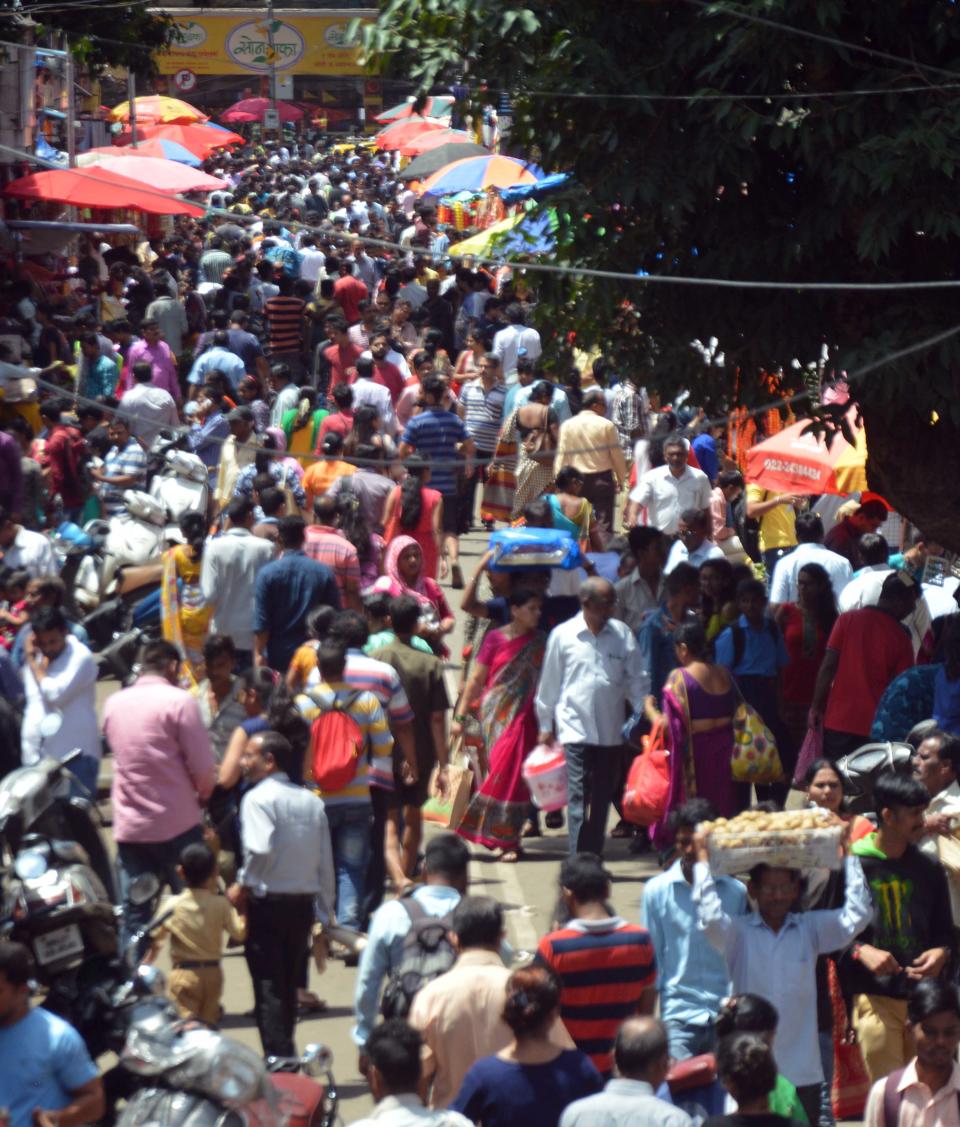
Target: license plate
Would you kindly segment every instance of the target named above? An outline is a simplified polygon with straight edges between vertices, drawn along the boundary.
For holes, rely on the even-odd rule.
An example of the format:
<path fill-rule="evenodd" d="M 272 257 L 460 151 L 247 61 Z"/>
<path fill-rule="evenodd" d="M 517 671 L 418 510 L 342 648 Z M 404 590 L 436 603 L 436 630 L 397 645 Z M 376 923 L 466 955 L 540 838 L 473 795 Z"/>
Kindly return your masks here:
<path fill-rule="evenodd" d="M 35 937 L 33 941 L 34 952 L 39 965 L 46 965 L 76 954 L 83 954 L 83 940 L 79 927 L 75 925 L 67 926 Z"/>

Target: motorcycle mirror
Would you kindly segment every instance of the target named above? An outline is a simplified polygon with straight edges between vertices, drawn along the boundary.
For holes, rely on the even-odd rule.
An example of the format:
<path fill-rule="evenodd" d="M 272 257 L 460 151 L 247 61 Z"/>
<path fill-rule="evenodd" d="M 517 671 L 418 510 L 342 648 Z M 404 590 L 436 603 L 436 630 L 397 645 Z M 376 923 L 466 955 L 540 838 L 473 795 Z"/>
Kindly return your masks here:
<path fill-rule="evenodd" d="M 63 717 L 61 712 L 47 712 L 41 719 L 38 726 L 40 734 L 43 739 L 48 739 L 54 737 L 61 730 L 63 723 Z"/>
<path fill-rule="evenodd" d="M 155 897 L 160 890 L 160 883 L 157 877 L 152 873 L 143 873 L 136 877 L 131 884 L 128 894 L 129 901 L 133 904 L 139 906 L 147 903 Z"/>
<path fill-rule="evenodd" d="M 331 1070 L 333 1061 L 332 1053 L 326 1046 L 321 1044 L 312 1043 L 307 1045 L 301 1058 L 301 1069 L 304 1074 L 311 1077 L 316 1077 Z"/>

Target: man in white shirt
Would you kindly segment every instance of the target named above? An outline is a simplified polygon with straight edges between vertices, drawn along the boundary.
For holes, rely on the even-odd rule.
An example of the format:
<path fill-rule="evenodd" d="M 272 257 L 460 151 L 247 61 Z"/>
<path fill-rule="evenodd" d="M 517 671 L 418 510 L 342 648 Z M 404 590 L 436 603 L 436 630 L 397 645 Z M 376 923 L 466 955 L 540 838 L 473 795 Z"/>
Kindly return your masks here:
<path fill-rule="evenodd" d="M 940 861 L 946 872 L 950 891 L 951 909 L 955 927 L 960 919 L 960 848 L 954 836 L 955 831 L 960 825 L 960 738 L 936 728 L 928 733 L 917 749 L 912 762 L 914 776 L 923 784 L 931 798 L 924 815 L 925 835 L 918 844 L 921 851 Z"/>
<path fill-rule="evenodd" d="M 179 414 L 175 400 L 165 389 L 152 385 L 152 366 L 146 362 L 137 362 L 132 369 L 133 386 L 121 397 L 120 405 L 130 422 L 131 431 L 145 449 L 149 449 L 163 428 L 176 428 L 180 426 Z"/>
<path fill-rule="evenodd" d="M 31 621 L 33 630 L 25 645 L 24 687 L 26 702 L 21 734 L 21 751 L 24 764 L 34 764 L 43 756 L 62 760 L 74 750 L 80 750 L 82 756 L 69 768 L 88 793 L 95 795 L 101 751 L 96 705 L 97 665 L 89 649 L 71 634 L 64 614 L 59 607 L 42 607 L 33 613 Z M 53 730 L 53 721 L 60 724 Z"/>
<path fill-rule="evenodd" d="M 381 429 L 382 433 L 393 436 L 396 432 L 397 426 L 391 394 L 387 387 L 375 381 L 373 377 L 374 367 L 373 359 L 364 354 L 356 362 L 356 378 L 350 386 L 353 392 L 353 408 L 354 412 L 362 406 L 371 406 L 376 410 L 382 424 Z"/>
<path fill-rule="evenodd" d="M 267 731 L 250 738 L 241 757 L 241 768 L 250 788 L 240 801 L 243 865 L 228 895 L 235 907 L 247 913 L 246 959 L 254 987 L 254 1011 L 265 1055 L 295 1056 L 294 1030 L 300 970 L 316 915 L 325 924 L 335 918 L 336 885 L 331 838 L 323 801 L 308 788 L 292 783 L 289 775 L 298 773 L 303 758 L 279 732 Z"/>
<path fill-rule="evenodd" d="M 326 276 L 324 267 L 326 256 L 322 250 L 318 249 L 316 235 L 303 235 L 299 251 L 300 255 L 300 277 L 315 286 L 319 279 Z"/>
<path fill-rule="evenodd" d="M 492 351 L 499 357 L 504 377 L 508 383 L 516 382 L 517 360 L 522 349 L 527 358 L 535 362 L 539 359 L 542 353 L 541 339 L 537 330 L 525 326 L 525 316 L 522 306 L 518 303 L 511 303 L 504 311 L 509 324 L 494 335 Z"/>
<path fill-rule="evenodd" d="M 666 1028 L 662 1022 L 652 1017 L 629 1017 L 618 1029 L 614 1049 L 617 1076 L 607 1081 L 603 1092 L 577 1100 L 567 1106 L 560 1119 L 559 1127 L 653 1127 L 692 1127 L 692 1121 L 685 1112 L 654 1095 L 665 1081 L 670 1065 L 670 1055 Z"/>
<path fill-rule="evenodd" d="M 231 501 L 226 507 L 227 531 L 208 541 L 203 554 L 200 580 L 203 597 L 213 608 L 211 632 L 231 636 L 238 651 L 238 666 L 243 669 L 252 663 L 254 640 L 253 622 L 256 579 L 261 568 L 274 557 L 274 546 L 271 541 L 253 535 L 254 505 L 248 498 L 238 498 Z"/>
<path fill-rule="evenodd" d="M 587 578 L 580 590 L 581 613 L 555 628 L 549 635 L 535 703 L 540 731 L 538 743 L 551 744 L 555 737 L 564 747 L 568 776 L 568 822 L 570 854 L 588 851 L 602 856 L 610 801 L 620 772 L 623 750 L 622 728 L 627 702 L 638 709 L 649 691 L 649 679 L 633 632 L 622 622 L 612 618 L 617 599 L 613 585 L 601 578 Z"/>
<path fill-rule="evenodd" d="M 14 522 L 7 512 L 0 507 L 0 547 L 3 565 L 14 570 L 26 570 L 32 579 L 58 575 L 58 570 L 50 540 L 43 534 L 31 531 Z"/>
<path fill-rule="evenodd" d="M 834 593 L 838 599 L 851 578 L 853 569 L 846 558 L 826 548 L 823 543 L 824 531 L 822 521 L 818 514 L 810 511 L 796 515 L 795 527 L 798 546 L 788 555 L 781 558 L 774 567 L 770 585 L 769 602 L 774 605 L 798 602 L 798 577 L 800 569 L 807 564 L 815 563 L 824 568 L 830 578 Z"/>
<path fill-rule="evenodd" d="M 681 512 L 678 523 L 678 538 L 671 547 L 663 573 L 668 575 L 680 562 L 686 562 L 698 568 L 708 559 L 724 558 L 724 553 L 716 544 L 707 539 L 710 523 L 709 513 L 701 509 L 686 509 Z"/>
<path fill-rule="evenodd" d="M 642 509 L 646 509 L 646 524 L 657 528 L 669 535 L 677 534 L 680 514 L 683 510 L 692 508 L 709 510 L 711 489 L 709 480 L 703 472 L 688 465 L 689 443 L 681 435 L 675 434 L 665 440 L 663 448 L 665 464 L 650 470 L 643 474 L 634 489 L 630 492 L 627 513 L 627 526 L 636 525 Z"/>

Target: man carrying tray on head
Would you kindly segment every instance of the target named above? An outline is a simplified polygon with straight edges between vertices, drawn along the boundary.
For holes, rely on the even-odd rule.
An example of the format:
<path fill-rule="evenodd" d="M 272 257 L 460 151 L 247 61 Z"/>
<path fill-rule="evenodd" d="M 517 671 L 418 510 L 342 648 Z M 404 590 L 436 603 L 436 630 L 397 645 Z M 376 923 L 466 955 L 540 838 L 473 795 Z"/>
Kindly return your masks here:
<path fill-rule="evenodd" d="M 845 903 L 837 910 L 795 912 L 791 910 L 800 892 L 801 872 L 760 864 L 751 869 L 748 891 L 757 908 L 746 915 L 731 918 L 724 910 L 710 868 L 705 834 L 696 836 L 697 853 L 692 894 L 700 927 L 726 960 L 735 994 L 754 993 L 770 1001 L 781 1016 L 774 1049 L 780 1071 L 794 1084 L 811 1123 L 819 1120 L 820 1086 L 823 1079 L 818 1043 L 816 965 L 818 955 L 846 948 L 870 920 L 872 904 L 859 859 L 848 855 L 845 860 Z"/>

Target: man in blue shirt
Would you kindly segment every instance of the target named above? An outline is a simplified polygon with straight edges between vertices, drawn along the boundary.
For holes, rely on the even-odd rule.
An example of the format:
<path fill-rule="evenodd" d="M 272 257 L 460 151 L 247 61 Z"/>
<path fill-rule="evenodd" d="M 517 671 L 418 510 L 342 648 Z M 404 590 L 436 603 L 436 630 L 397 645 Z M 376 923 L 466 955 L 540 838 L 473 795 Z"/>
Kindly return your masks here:
<path fill-rule="evenodd" d="M 198 401 L 201 422 L 199 428 L 192 430 L 189 436 L 191 449 L 203 461 L 207 468 L 211 487 L 216 486 L 216 479 L 224 443 L 230 436 L 230 425 L 224 412 L 224 395 L 217 389 L 207 384 L 202 391 Z"/>
<path fill-rule="evenodd" d="M 328 605 L 337 610 L 342 608 L 335 578 L 331 569 L 304 554 L 305 523 L 300 516 L 287 516 L 279 521 L 279 540 L 282 552 L 281 558 L 268 563 L 258 572 L 255 589 L 254 632 L 254 663 L 258 666 L 266 665 L 284 674 L 296 649 L 307 640 L 306 618 L 309 612 L 317 606 Z"/>
<path fill-rule="evenodd" d="M 787 782 L 759 788 L 758 793 L 762 799 L 772 798 L 782 804 L 786 798 L 798 751 L 780 718 L 779 687 L 781 670 L 790 662 L 781 631 L 773 619 L 767 616 L 767 597 L 763 582 L 746 578 L 737 585 L 737 606 L 740 613 L 738 620 L 719 635 L 715 645 L 716 662 L 730 670 L 745 701 L 755 709 L 774 736 Z"/>
<path fill-rule="evenodd" d="M 0 1106 L 10 1110 L 10 1127 L 76 1127 L 100 1120 L 105 1110 L 102 1081 L 79 1034 L 65 1021 L 40 1007 L 31 1009 L 29 980 L 33 972 L 32 960 L 27 946 L 0 940 Z"/>
<path fill-rule="evenodd" d="M 667 1027 L 671 1057 L 679 1061 L 715 1050 L 714 1019 L 719 1011 L 722 999 L 730 995 L 730 977 L 724 958 L 707 940 L 697 926 L 697 916 L 692 894 L 693 871 L 696 858 L 694 839 L 697 824 L 716 819 L 716 811 L 708 800 L 694 798 L 674 810 L 670 820 L 679 857 L 670 868 L 645 884 L 641 908 L 641 923 L 649 931 L 656 955 L 661 1015 Z M 746 890 L 741 881 L 722 875 L 714 879 L 724 912 L 731 918 L 743 915 L 747 910 Z"/>
<path fill-rule="evenodd" d="M 450 561 L 451 585 L 458 589 L 464 586 L 459 560 L 459 502 L 456 477 L 456 462 L 459 453 L 465 460 L 463 474 L 468 479 L 476 472 L 470 461 L 475 452 L 475 445 L 460 417 L 442 406 L 447 384 L 442 378 L 434 374 L 423 380 L 422 389 L 425 406 L 421 413 L 410 418 L 402 435 L 400 453 L 403 458 L 416 451 L 431 460 L 431 486 L 440 492 L 443 498 L 442 525 L 445 541 L 445 551 Z M 465 514 L 467 520 L 473 515 Z"/>
<path fill-rule="evenodd" d="M 231 347 L 227 330 L 219 330 L 214 333 L 212 346 L 198 355 L 187 378 L 187 382 L 195 388 L 204 384 L 209 372 L 218 371 L 226 377 L 234 391 L 247 372 L 244 360 Z"/>

